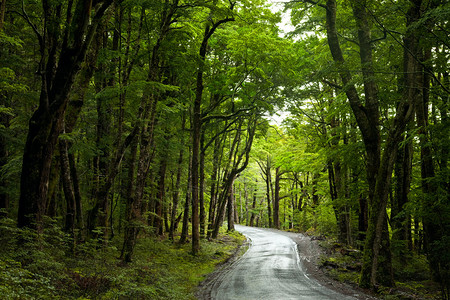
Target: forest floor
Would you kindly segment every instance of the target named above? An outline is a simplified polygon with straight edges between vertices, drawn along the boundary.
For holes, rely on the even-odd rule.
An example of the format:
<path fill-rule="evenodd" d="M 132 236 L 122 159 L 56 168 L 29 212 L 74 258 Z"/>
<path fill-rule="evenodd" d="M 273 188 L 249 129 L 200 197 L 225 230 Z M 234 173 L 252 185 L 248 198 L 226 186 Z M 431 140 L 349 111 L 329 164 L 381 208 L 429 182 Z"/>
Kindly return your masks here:
<path fill-rule="evenodd" d="M 291 238 L 297 245 L 302 263 L 306 269 L 309 276 L 317 280 L 320 284 L 345 295 L 352 296 L 359 295 L 358 299 L 384 299 L 388 300 L 419 299 L 440 299 L 439 294 L 439 287 L 429 279 L 426 265 L 426 261 L 420 258 L 413 260 L 414 265 L 409 268 L 406 266 L 396 268 L 396 264 L 394 261 L 394 267 L 396 270 L 396 288 L 390 288 L 380 289 L 377 294 L 371 291 L 360 288 L 357 284 L 361 265 L 361 255 L 360 251 L 348 248 L 329 239 L 319 236 L 310 235 L 273 229 L 266 229 L 282 234 Z M 232 257 L 222 264 L 201 283 L 195 296 L 200 300 L 209 300 L 209 289 L 215 281 L 223 275 L 231 266 L 246 250 L 246 243 L 243 247 L 239 247 Z M 408 269 L 412 269 L 410 275 Z"/>
<path fill-rule="evenodd" d="M 344 291 L 348 288 L 361 290 L 358 285 L 362 263 L 362 252 L 356 249 L 350 248 L 331 239 L 327 239 L 321 236 L 307 236 L 299 239 L 309 239 L 316 249 L 320 250 L 320 254 L 315 257 L 314 262 L 311 267 L 315 270 L 314 274 L 324 282 L 330 281 L 330 285 L 339 287 Z M 393 300 L 402 300 L 441 299 L 439 285 L 431 279 L 428 263 L 424 255 L 419 256 L 411 256 L 407 259 L 400 260 L 397 258 L 393 257 L 394 278 L 396 286 L 392 288 L 380 287 L 375 295 L 372 291 L 364 290 L 364 292 L 380 299 Z M 300 251 L 301 243 L 297 243 Z"/>
<path fill-rule="evenodd" d="M 201 252 L 196 256 L 191 255 L 191 243 L 181 244 L 143 232 L 136 245 L 132 263 L 125 264 L 120 258 L 122 236 L 118 235 L 104 247 L 96 241 L 87 241 L 77 244 L 72 251 L 66 234 L 62 232 L 58 226 L 48 226 L 40 236 L 31 231 L 17 229 L 13 220 L 0 219 L 0 299 L 153 299 L 194 300 L 196 288 L 215 267 L 230 258 L 246 239 L 237 232 L 227 233 L 223 229 L 217 239 L 209 241 L 205 239 L 201 239 Z M 23 246 L 17 248 L 18 240 L 22 240 Z"/>

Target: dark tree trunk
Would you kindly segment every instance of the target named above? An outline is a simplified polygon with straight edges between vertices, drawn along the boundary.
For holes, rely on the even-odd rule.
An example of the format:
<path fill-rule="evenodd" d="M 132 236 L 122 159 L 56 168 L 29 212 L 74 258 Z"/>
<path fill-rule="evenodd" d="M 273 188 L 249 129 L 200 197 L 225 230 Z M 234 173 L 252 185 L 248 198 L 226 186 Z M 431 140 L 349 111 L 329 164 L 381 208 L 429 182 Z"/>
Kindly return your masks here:
<path fill-rule="evenodd" d="M 137 143 L 137 138 L 135 138 L 131 141 L 130 148 L 130 153 L 126 160 L 126 164 L 128 169 L 128 173 L 125 182 L 124 186 L 126 191 L 124 197 L 126 200 L 125 218 L 124 241 L 121 253 L 121 258 L 126 262 L 131 262 L 134 248 L 134 243 L 135 241 L 134 236 L 136 233 L 133 227 L 128 225 L 133 221 L 134 215 L 138 214 L 133 206 L 134 200 L 134 176 L 136 169 Z"/>
<path fill-rule="evenodd" d="M 341 202 L 343 201 L 341 192 L 342 187 L 341 187 L 341 166 L 339 161 L 334 163 L 330 160 L 327 167 L 328 171 L 328 175 L 330 190 L 331 199 L 333 204 L 333 208 L 335 215 L 339 232 L 338 233 L 338 240 L 340 243 L 349 244 L 348 239 L 346 212 L 344 211 L 345 207 Z"/>
<path fill-rule="evenodd" d="M 173 195 L 172 202 L 173 200 L 170 220 L 171 219 L 169 231 L 169 239 L 173 240 L 174 236 L 175 231 L 176 232 L 177 228 L 176 215 L 178 210 L 179 194 L 181 183 L 181 179 L 182 167 L 184 150 L 182 148 L 179 153 L 179 157 L 178 159 L 177 166 L 176 181 L 175 186 L 173 189 Z M 183 122 L 182 126 L 184 129 L 184 119 Z"/>
<path fill-rule="evenodd" d="M 360 241 L 360 248 L 363 249 L 363 244 L 365 240 L 366 236 L 366 233 L 368 225 L 368 205 L 367 200 L 364 196 L 360 195 L 359 198 L 359 204 L 358 225 L 358 241 Z"/>
<path fill-rule="evenodd" d="M 318 180 L 320 175 L 318 173 L 314 173 L 316 174 L 313 174 L 312 183 L 312 190 L 311 194 L 312 198 L 312 213 L 314 217 L 313 226 L 315 228 L 317 228 L 317 218 L 315 217 L 316 213 L 316 208 L 318 207 L 319 203 L 318 187 L 317 188 L 318 182 Z"/>
<path fill-rule="evenodd" d="M 186 193 L 185 198 L 184 210 L 183 215 L 182 230 L 179 243 L 182 244 L 186 243 L 188 235 L 189 221 L 189 214 L 191 203 L 191 195 L 192 195 L 191 191 L 192 183 L 191 184 L 192 176 L 192 156 L 190 156 L 189 159 L 189 163 L 187 189 Z M 191 153 L 191 151 L 188 152 Z"/>
<path fill-rule="evenodd" d="M 214 227 L 212 234 L 212 238 L 217 238 L 224 216 L 228 196 L 230 187 L 233 183 L 235 178 L 246 168 L 249 162 L 250 153 L 256 128 L 256 118 L 253 120 L 248 120 L 247 133 L 244 149 L 239 149 L 239 145 L 241 141 L 241 129 L 244 123 L 240 122 L 237 128 L 235 137 L 230 148 L 229 163 L 232 165 L 225 172 L 222 188 L 223 189 L 218 200 L 218 207 Z"/>
<path fill-rule="evenodd" d="M 248 226 L 249 224 L 249 218 L 248 195 L 248 191 L 247 189 L 248 187 L 244 177 L 244 190 L 245 208 L 245 225 Z M 241 223 L 242 221 L 242 216 L 241 218 Z"/>
<path fill-rule="evenodd" d="M 394 173 L 395 175 L 395 191 L 391 206 L 391 224 L 393 233 L 392 235 L 392 239 L 397 244 L 392 253 L 397 256 L 405 265 L 406 263 L 407 254 L 410 249 L 411 227 L 411 218 L 409 214 L 405 209 L 405 205 L 408 201 L 408 195 L 410 190 L 410 186 L 412 171 L 412 156 L 413 150 L 411 141 L 407 141 L 411 137 L 407 136 L 404 146 L 399 149 L 396 160 Z"/>
<path fill-rule="evenodd" d="M 197 255 L 200 250 L 199 214 L 199 155 L 200 149 L 201 121 L 201 104 L 203 89 L 203 62 L 205 58 L 208 38 L 206 38 L 209 31 L 209 26 L 205 31 L 205 36 L 201 47 L 200 54 L 202 61 L 201 65 L 197 74 L 197 80 L 196 97 L 194 102 L 192 124 L 192 168 L 191 173 L 192 209 L 192 251 L 193 255 Z"/>
<path fill-rule="evenodd" d="M 2 0 L 0 4 L 0 31 L 4 30 L 3 29 L 4 23 L 4 18 L 6 10 L 6 0 Z"/>
<path fill-rule="evenodd" d="M 266 190 L 267 209 L 268 217 L 268 223 L 269 229 L 273 227 L 272 219 L 272 215 L 271 192 L 270 193 L 271 187 L 271 163 L 270 158 L 268 155 L 267 158 L 266 162 L 258 162 L 264 182 L 265 182 Z"/>
<path fill-rule="evenodd" d="M 203 129 L 202 132 L 200 140 L 200 146 L 201 152 L 200 150 L 199 172 L 199 218 L 200 236 L 203 237 L 205 236 L 205 221 L 206 217 L 205 212 L 204 193 L 205 185 L 205 156 L 204 141 L 204 137 L 205 133 Z"/>
<path fill-rule="evenodd" d="M 379 125 L 380 119 L 378 94 L 373 65 L 372 50 L 372 43 L 365 1 L 352 1 L 353 13 L 358 31 L 359 50 L 364 84 L 365 105 L 363 106 L 355 86 L 351 83 L 352 77 L 349 71 L 344 68 L 339 70 L 342 81 L 347 87 L 345 92 L 362 134 L 367 156 L 367 177 L 369 185 L 369 220 L 365 246 L 363 264 L 360 285 L 364 287 L 374 287 L 380 284 L 387 286 L 394 286 L 390 254 L 390 244 L 387 226 L 386 209 L 390 182 L 396 151 L 406 124 L 412 115 L 413 107 L 411 101 L 404 101 L 398 105 L 396 115 L 389 131 L 383 156 L 381 156 L 381 141 Z M 327 38 L 334 61 L 340 65 L 346 64 L 339 43 L 336 26 L 336 1 L 328 0 L 326 5 L 327 23 Z"/>
<path fill-rule="evenodd" d="M 58 203 L 57 199 L 60 195 L 61 185 L 60 174 L 61 176 L 60 167 L 59 151 L 56 151 L 52 160 L 51 173 L 50 171 L 49 184 L 48 193 L 46 203 L 45 214 L 54 219 L 57 215 L 57 207 Z"/>
<path fill-rule="evenodd" d="M 233 18 L 228 19 L 223 19 L 211 25 L 208 24 L 205 29 L 203 39 L 200 47 L 199 54 L 200 60 L 197 74 L 196 91 L 193 109 L 192 126 L 192 204 L 192 251 L 193 255 L 197 255 L 200 249 L 200 233 L 199 228 L 200 224 L 199 215 L 199 166 L 200 144 L 200 140 L 202 129 L 202 122 L 201 105 L 204 87 L 203 82 L 204 65 L 207 51 L 208 41 L 218 27 L 222 24 L 234 20 Z M 232 4 L 231 9 L 235 5 Z"/>
<path fill-rule="evenodd" d="M 283 172 L 280 171 L 280 167 L 276 167 L 275 182 L 275 189 L 273 207 L 273 218 L 274 228 L 279 229 L 280 229 L 279 211 L 280 199 L 280 183 Z"/>
<path fill-rule="evenodd" d="M 165 178 L 166 168 L 167 164 L 165 159 L 164 158 L 160 164 L 159 174 L 158 187 L 158 195 L 157 199 L 155 212 L 157 216 L 156 217 L 154 225 L 156 233 L 159 235 L 163 235 L 163 221 L 164 219 L 163 212 L 165 193 Z"/>
<path fill-rule="evenodd" d="M 7 217 L 9 210 L 9 195 L 7 191 L 8 183 L 4 176 L 0 176 L 0 218 Z M 2 133 L 0 136 L 0 170 L 7 163 L 8 157 L 8 145 L 6 137 Z M 9 117 L 1 113 L 0 118 L 0 125 L 5 128 L 9 128 Z M 7 0 L 3 0 L 4 3 Z M 4 104 L 2 100 L 1 104 Z M 0 29 L 1 32 L 1 26 Z M 4 106 L 7 107 L 7 105 Z"/>
<path fill-rule="evenodd" d="M 256 215 L 254 211 L 256 207 L 257 199 L 257 181 L 256 179 L 255 185 L 255 189 L 253 193 L 253 199 L 252 206 L 252 210 L 250 219 L 249 224 L 250 227 L 253 227 Z"/>
<path fill-rule="evenodd" d="M 70 168 L 75 200 L 75 207 L 76 223 L 76 227 L 79 231 L 79 239 L 83 239 L 84 235 L 84 220 L 83 215 L 82 200 L 80 187 L 78 175 L 75 163 L 75 158 L 73 153 L 68 153 Z"/>
<path fill-rule="evenodd" d="M 234 202 L 235 202 L 234 195 L 234 186 L 233 188 L 235 178 L 233 178 L 231 183 L 228 189 L 227 204 L 227 213 L 228 211 L 227 217 L 228 225 L 227 223 L 228 229 L 227 227 L 228 231 L 233 231 L 235 230 L 234 223 L 235 218 L 234 217 L 235 213 L 235 209 Z"/>
<path fill-rule="evenodd" d="M 219 196 L 218 201 L 217 213 L 215 218 L 215 222 L 212 234 L 212 238 L 217 238 L 219 233 L 220 228 L 224 219 L 225 209 L 227 206 L 229 198 L 229 190 L 231 185 L 234 180 L 234 177 L 238 174 L 234 172 L 230 172 L 226 177 L 223 182 L 222 191 Z"/>
<path fill-rule="evenodd" d="M 210 203 L 208 219 L 208 226 L 207 237 L 210 237 L 214 227 L 216 210 L 217 204 L 217 190 L 218 182 L 217 178 L 219 170 L 219 158 L 221 149 L 221 139 L 216 139 L 213 154 L 213 165 L 211 175 L 210 199 Z"/>
<path fill-rule="evenodd" d="M 74 238 L 74 234 L 76 215 L 75 217 L 76 212 L 75 195 L 73 188 L 73 182 L 71 178 L 70 166 L 68 154 L 68 144 L 66 140 L 60 138 L 59 143 L 60 157 L 61 175 L 64 195 L 66 202 L 65 230 L 68 234 L 69 233 L 72 239 Z"/>
<path fill-rule="evenodd" d="M 23 157 L 18 217 L 18 226 L 36 228 L 40 230 L 46 203 L 51 163 L 57 140 L 62 128 L 62 123 L 69 98 L 68 96 L 76 74 L 85 58 L 87 50 L 106 10 L 111 4 L 113 0 L 107 0 L 99 3 L 98 10 L 93 13 L 89 1 L 82 1 L 78 2 L 70 22 L 66 28 L 67 33 L 59 33 L 59 26 L 47 27 L 45 35 L 38 35 L 42 60 L 46 64 L 41 66 L 42 79 L 39 106 L 30 119 L 28 132 Z M 62 10 L 56 7 L 48 7 L 44 5 L 44 13 L 48 24 L 63 22 Z M 80 40 L 81 35 L 86 37 Z"/>
<path fill-rule="evenodd" d="M 443 270 L 448 269 L 448 260 L 438 257 L 445 254 L 435 249 L 437 243 L 442 243 L 442 237 L 446 234 L 444 231 L 447 225 L 445 221 L 436 211 L 440 209 L 439 205 L 436 200 L 438 187 L 435 178 L 435 164 L 433 156 L 432 144 L 430 140 L 428 114 L 429 116 L 429 95 L 428 91 L 430 87 L 430 79 L 428 74 L 422 77 L 423 90 L 419 96 L 416 107 L 416 118 L 419 131 L 421 166 L 421 183 L 423 194 L 422 204 L 424 209 L 423 225 L 425 248 L 430 266 L 431 272 L 434 280 L 441 283 L 445 287 L 444 281 L 449 281 L 442 277 Z M 424 59 L 429 59 L 429 49 L 425 49 L 425 55 Z"/>

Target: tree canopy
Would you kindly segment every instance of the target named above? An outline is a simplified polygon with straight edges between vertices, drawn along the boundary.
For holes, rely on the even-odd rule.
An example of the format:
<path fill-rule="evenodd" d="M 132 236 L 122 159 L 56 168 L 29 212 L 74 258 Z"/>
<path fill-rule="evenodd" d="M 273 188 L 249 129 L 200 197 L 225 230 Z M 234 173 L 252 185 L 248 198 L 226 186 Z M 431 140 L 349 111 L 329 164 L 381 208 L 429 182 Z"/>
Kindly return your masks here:
<path fill-rule="evenodd" d="M 394 287 L 399 277 L 396 267 L 426 256 L 433 281 L 440 284 L 443 299 L 450 295 L 450 242 L 449 113 L 450 3 L 437 0 L 365 1 L 318 0 L 285 1 L 283 6 L 293 25 L 292 32 L 282 32 L 282 12 L 269 0 L 183 0 L 131 1 L 123 0 L 31 1 L 1 0 L 0 15 L 0 212 L 2 220 L 15 220 L 14 226 L 40 234 L 55 223 L 69 236 L 72 253 L 90 241 L 100 249 L 115 239 L 121 240 L 121 261 L 131 263 L 139 238 L 149 235 L 164 237 L 178 243 L 192 242 L 192 255 L 200 255 L 202 238 L 216 238 L 224 221 L 231 232 L 235 223 L 306 232 L 327 236 L 363 252 L 359 286 L 366 288 Z M 278 125 L 269 120 L 275 115 L 287 116 Z"/>

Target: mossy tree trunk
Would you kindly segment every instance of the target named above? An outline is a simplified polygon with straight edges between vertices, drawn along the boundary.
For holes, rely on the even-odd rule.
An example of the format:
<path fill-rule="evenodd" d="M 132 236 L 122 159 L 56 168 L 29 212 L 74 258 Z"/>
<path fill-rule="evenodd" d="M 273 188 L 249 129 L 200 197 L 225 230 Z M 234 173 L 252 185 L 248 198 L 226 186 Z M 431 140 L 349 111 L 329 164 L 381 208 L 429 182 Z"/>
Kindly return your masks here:
<path fill-rule="evenodd" d="M 345 60 L 339 42 L 336 25 L 336 1 L 328 0 L 325 7 L 326 11 L 327 40 L 334 60 L 338 65 L 341 78 L 346 87 L 345 91 L 363 138 L 367 157 L 367 178 L 369 185 L 369 212 L 368 227 L 364 250 L 364 257 L 360 285 L 364 287 L 375 287 L 379 284 L 389 286 L 394 285 L 391 261 L 390 243 L 388 231 L 386 210 L 389 189 L 393 166 L 397 149 L 406 124 L 413 114 L 413 98 L 407 98 L 398 105 L 395 118 L 387 136 L 383 154 L 381 150 L 380 121 L 378 90 L 373 65 L 371 32 L 366 9 L 367 1 L 351 1 L 352 9 L 357 28 L 365 99 L 365 105 L 363 105 L 356 88 L 352 82 L 352 76 L 349 70 L 345 68 Z"/>
<path fill-rule="evenodd" d="M 30 227 L 40 229 L 42 224 L 42 217 L 45 211 L 51 165 L 58 138 L 61 131 L 65 112 L 69 98 L 68 96 L 74 82 L 75 76 L 79 70 L 103 16 L 113 0 L 100 1 L 96 7 L 92 9 L 92 1 L 87 0 L 74 2 L 74 11 L 64 14 L 64 5 L 61 3 L 57 5 L 51 5 L 47 1 L 43 1 L 43 8 L 45 23 L 44 32 L 40 32 L 30 19 L 26 19 L 34 30 L 38 38 L 42 60 L 39 70 L 41 77 L 41 88 L 39 105 L 29 121 L 29 128 L 24 151 L 20 189 L 18 220 L 18 227 Z M 66 9 L 71 10 L 71 5 Z M 79 38 L 85 36 L 84 40 Z"/>

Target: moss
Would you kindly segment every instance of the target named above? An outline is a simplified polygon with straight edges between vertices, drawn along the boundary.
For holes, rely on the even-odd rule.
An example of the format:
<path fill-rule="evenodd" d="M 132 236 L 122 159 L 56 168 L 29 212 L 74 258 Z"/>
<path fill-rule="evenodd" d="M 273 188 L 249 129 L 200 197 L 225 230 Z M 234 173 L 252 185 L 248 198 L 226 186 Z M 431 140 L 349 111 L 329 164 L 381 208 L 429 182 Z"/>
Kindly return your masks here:
<path fill-rule="evenodd" d="M 393 261 L 396 283 L 396 288 L 391 288 L 379 287 L 378 292 L 382 299 L 440 299 L 440 289 L 439 285 L 431 280 L 428 262 L 425 256 L 421 255 L 419 256 L 411 256 L 406 263 L 397 259 Z M 325 254 L 320 257 L 319 266 L 327 275 L 336 280 L 347 283 L 358 284 L 360 279 L 363 255 L 361 251 L 349 248 L 332 240 L 323 240 L 318 243 L 324 250 Z"/>
<path fill-rule="evenodd" d="M 133 263 L 123 264 L 119 258 L 122 238 L 118 237 L 107 246 L 99 249 L 97 243 L 86 243 L 77 245 L 75 253 L 66 252 L 68 242 L 66 234 L 54 227 L 50 236 L 43 235 L 41 240 L 27 232 L 1 230 L 6 234 L 0 237 L 0 294 L 7 299 L 195 299 L 194 293 L 198 285 L 207 275 L 213 271 L 216 265 L 224 262 L 246 238 L 236 232 L 228 233 L 222 232 L 216 241 L 201 240 L 201 252 L 196 256 L 191 255 L 191 244 L 179 245 L 165 239 L 150 237 L 141 237 L 137 242 Z M 26 246 L 16 250 L 9 241 L 15 241 L 23 234 L 29 235 Z M 8 229 L 14 229 L 4 224 Z"/>

